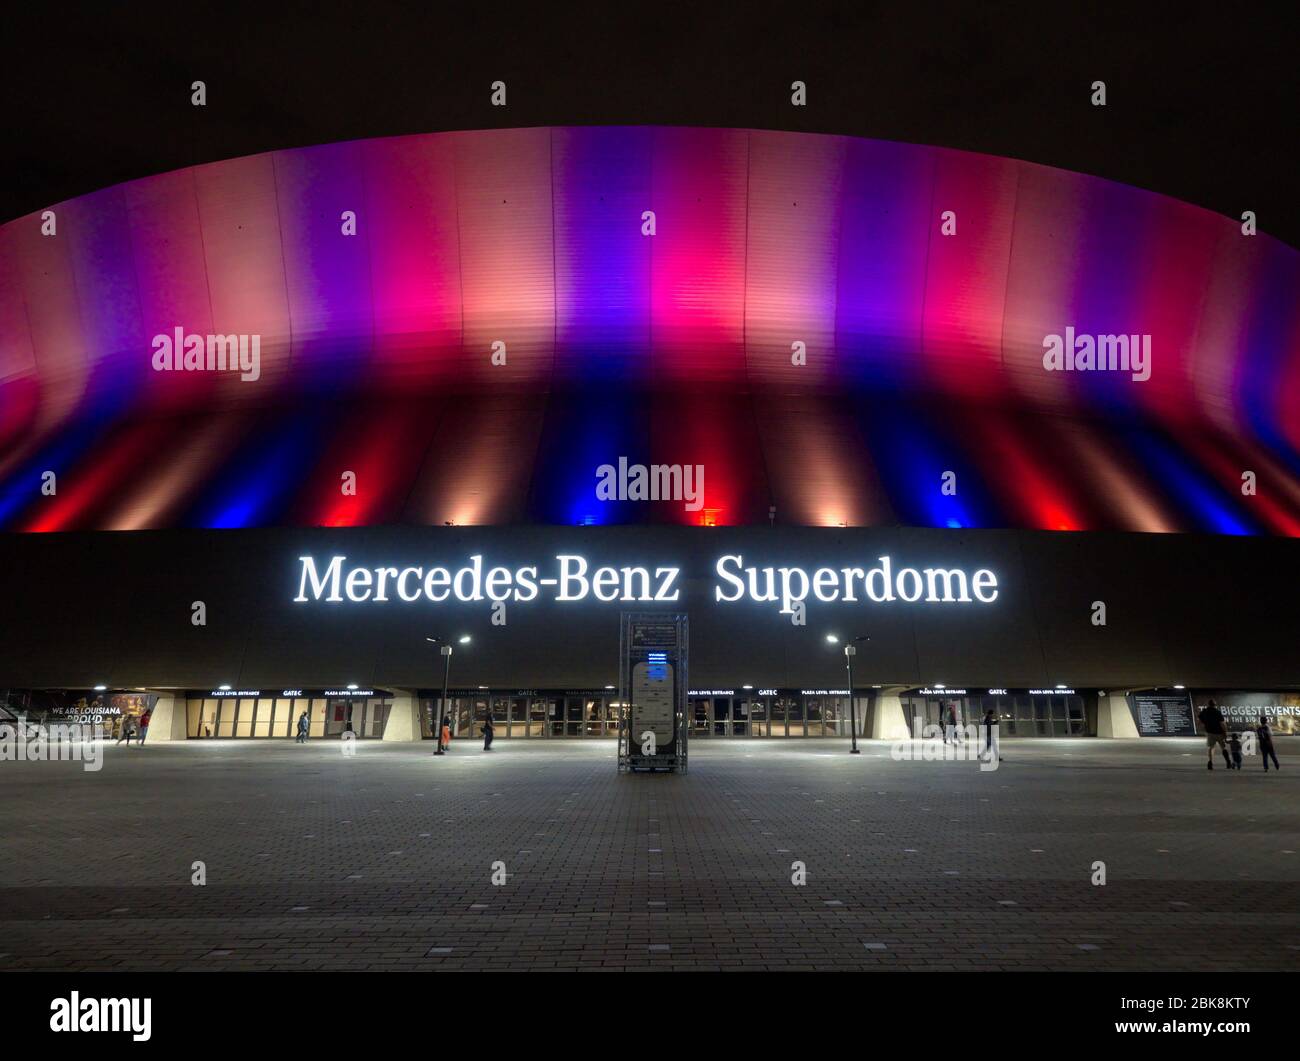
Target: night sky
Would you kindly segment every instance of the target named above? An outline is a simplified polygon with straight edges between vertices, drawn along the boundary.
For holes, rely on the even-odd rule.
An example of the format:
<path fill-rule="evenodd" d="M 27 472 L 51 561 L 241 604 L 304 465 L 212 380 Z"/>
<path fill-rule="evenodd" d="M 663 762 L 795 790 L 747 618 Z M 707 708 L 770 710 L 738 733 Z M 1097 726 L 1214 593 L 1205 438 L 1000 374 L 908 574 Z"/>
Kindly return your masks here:
<path fill-rule="evenodd" d="M 1255 209 L 1261 229 L 1300 247 L 1300 213 L 1295 207 L 1300 66 L 1277 5 L 1115 5 L 1018 4 L 953 6 L 916 3 L 801 3 L 533 5 L 517 14 L 513 3 L 463 5 L 274 3 L 240 9 L 228 4 L 104 4 L 99 11 L 49 4 L 7 16 L 0 67 L 6 111 L 0 142 L 0 221 L 124 180 L 209 161 L 290 146 L 426 131 L 559 124 L 687 124 L 817 131 L 934 144 L 1030 160 L 1150 188 L 1234 217 Z M 489 85 L 497 78 L 508 82 L 508 108 L 489 106 Z M 808 82 L 809 107 L 791 107 L 789 85 L 795 78 Z M 207 82 L 208 107 L 190 106 L 190 83 Z M 1090 105 L 1090 83 L 1107 81 L 1108 106 Z"/>

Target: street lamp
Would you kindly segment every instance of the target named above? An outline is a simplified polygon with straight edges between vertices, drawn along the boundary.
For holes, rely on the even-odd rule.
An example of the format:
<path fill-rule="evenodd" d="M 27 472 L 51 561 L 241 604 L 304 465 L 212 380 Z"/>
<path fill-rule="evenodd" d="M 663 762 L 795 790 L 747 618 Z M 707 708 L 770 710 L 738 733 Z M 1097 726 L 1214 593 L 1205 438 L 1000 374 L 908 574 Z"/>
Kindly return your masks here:
<path fill-rule="evenodd" d="M 441 731 L 444 722 L 448 717 L 447 711 L 448 689 L 450 660 L 453 650 L 451 644 L 445 639 L 438 637 L 426 637 L 425 641 L 440 645 L 440 653 L 444 660 L 444 679 L 439 713 L 435 721 L 435 730 L 434 734 L 436 749 L 433 755 L 440 756 L 444 754 L 441 737 Z M 471 639 L 469 635 L 464 635 L 458 640 L 462 644 L 468 644 Z"/>
<path fill-rule="evenodd" d="M 870 640 L 867 635 L 860 635 L 853 638 L 845 645 L 844 650 L 848 675 L 848 684 L 850 704 L 851 736 L 851 754 L 860 754 L 860 750 L 857 745 L 856 706 L 854 694 L 853 659 L 857 652 L 856 644 Z M 834 635 L 828 635 L 828 641 L 834 642 Z"/>

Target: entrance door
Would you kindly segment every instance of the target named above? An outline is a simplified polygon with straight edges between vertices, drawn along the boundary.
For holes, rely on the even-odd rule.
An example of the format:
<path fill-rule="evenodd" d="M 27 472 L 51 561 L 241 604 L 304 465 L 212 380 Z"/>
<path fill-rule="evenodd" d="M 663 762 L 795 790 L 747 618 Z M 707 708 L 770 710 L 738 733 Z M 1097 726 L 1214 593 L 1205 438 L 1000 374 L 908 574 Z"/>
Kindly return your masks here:
<path fill-rule="evenodd" d="M 583 710 L 584 706 L 583 698 L 578 696 L 569 696 L 565 698 L 566 714 L 564 736 L 569 737 L 581 737 L 584 726 Z"/>
<path fill-rule="evenodd" d="M 787 725 L 786 714 L 790 702 L 788 698 L 782 697 L 772 697 L 770 703 L 768 732 L 771 737 L 785 737 L 787 733 Z"/>
<path fill-rule="evenodd" d="M 787 737 L 801 737 L 805 736 L 804 719 L 804 707 L 802 699 L 798 697 L 789 697 L 786 704 Z"/>
<path fill-rule="evenodd" d="M 742 737 L 749 735 L 750 712 L 751 702 L 738 698 L 732 701 L 732 714 L 731 727 L 733 736 Z"/>
<path fill-rule="evenodd" d="M 732 699 L 728 697 L 716 697 L 712 699 L 713 715 L 713 732 L 715 736 L 727 737 L 731 735 L 731 717 Z"/>
<path fill-rule="evenodd" d="M 543 737 L 547 732 L 549 700 L 535 698 L 529 701 L 528 737 Z"/>
<path fill-rule="evenodd" d="M 809 697 L 804 700 L 806 719 L 807 735 L 811 737 L 821 737 L 823 733 L 824 707 L 825 701 L 820 697 Z"/>
<path fill-rule="evenodd" d="M 709 698 L 698 698 L 690 701 L 690 733 L 691 737 L 706 737 L 710 735 L 710 718 L 711 702 Z"/>
<path fill-rule="evenodd" d="M 343 733 L 351 729 L 357 733 L 357 728 L 353 721 L 353 704 L 351 700 L 345 699 L 329 699 L 327 703 L 324 735 L 328 737 L 341 737 Z"/>
<path fill-rule="evenodd" d="M 769 704 L 768 698 L 755 698 L 749 702 L 748 706 L 750 735 L 757 737 L 766 737 L 770 735 Z"/>
<path fill-rule="evenodd" d="M 508 701 L 509 720 L 508 733 L 509 737 L 523 737 L 527 736 L 528 718 L 528 697 L 510 697 Z"/>

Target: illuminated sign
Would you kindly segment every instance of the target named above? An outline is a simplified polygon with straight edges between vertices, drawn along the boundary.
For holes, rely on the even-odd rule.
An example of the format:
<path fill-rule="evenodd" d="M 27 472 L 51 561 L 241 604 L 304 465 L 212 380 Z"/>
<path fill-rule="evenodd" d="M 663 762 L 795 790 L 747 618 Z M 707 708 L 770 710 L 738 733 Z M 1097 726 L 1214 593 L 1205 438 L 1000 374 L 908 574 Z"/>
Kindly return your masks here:
<path fill-rule="evenodd" d="M 473 555 L 458 569 L 440 566 L 345 566 L 347 556 L 333 555 L 322 570 L 312 556 L 301 556 L 296 604 L 317 601 L 329 603 L 447 602 L 530 602 L 543 594 L 557 602 L 595 601 L 605 603 L 621 603 L 681 600 L 680 566 L 603 566 L 593 569 L 583 556 L 558 553 L 545 576 L 540 565 L 486 566 L 482 555 Z M 997 575 L 985 568 L 969 574 L 962 568 L 897 566 L 889 555 L 878 557 L 875 566 L 806 569 L 798 566 L 746 566 L 742 555 L 722 555 L 715 563 L 714 601 L 725 604 L 747 601 L 779 604 L 781 614 L 791 614 L 806 601 L 826 603 L 912 603 L 993 604 L 999 595 Z"/>

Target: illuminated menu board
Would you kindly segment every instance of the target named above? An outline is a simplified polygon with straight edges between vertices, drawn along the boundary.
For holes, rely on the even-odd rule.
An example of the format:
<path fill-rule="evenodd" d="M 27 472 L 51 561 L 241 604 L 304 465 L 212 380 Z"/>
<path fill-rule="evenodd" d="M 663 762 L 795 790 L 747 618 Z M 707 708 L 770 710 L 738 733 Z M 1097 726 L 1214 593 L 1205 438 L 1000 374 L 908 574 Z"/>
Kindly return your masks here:
<path fill-rule="evenodd" d="M 1132 694 L 1132 699 L 1136 723 L 1140 736 L 1195 736 L 1196 732 L 1191 696 L 1186 691 L 1150 692 Z"/>

